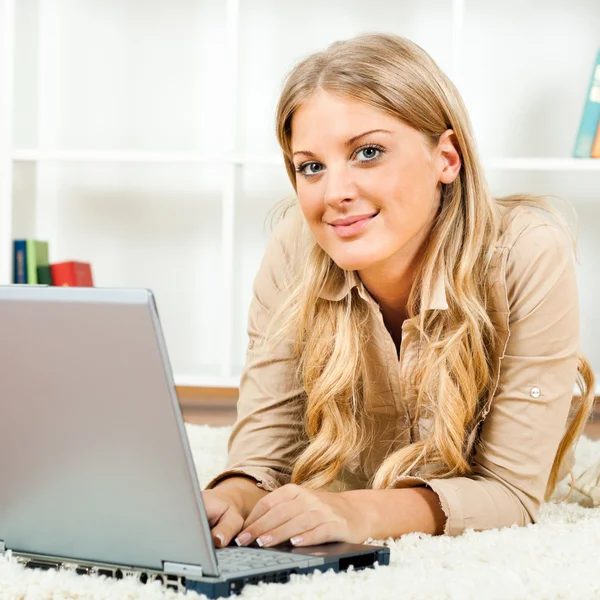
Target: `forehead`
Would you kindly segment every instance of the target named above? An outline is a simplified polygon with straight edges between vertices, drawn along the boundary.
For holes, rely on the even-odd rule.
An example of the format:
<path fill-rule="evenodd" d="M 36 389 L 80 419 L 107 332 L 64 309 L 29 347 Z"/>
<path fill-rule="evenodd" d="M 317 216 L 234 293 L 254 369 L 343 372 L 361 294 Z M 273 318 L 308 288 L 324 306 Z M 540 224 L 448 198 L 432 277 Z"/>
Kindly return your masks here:
<path fill-rule="evenodd" d="M 291 140 L 293 151 L 299 150 L 301 145 L 312 144 L 322 141 L 333 140 L 344 141 L 365 131 L 376 129 L 386 129 L 393 132 L 408 127 L 397 118 L 372 105 L 350 98 L 323 90 L 318 90 L 299 106 L 292 117 L 291 126 L 292 135 Z"/>

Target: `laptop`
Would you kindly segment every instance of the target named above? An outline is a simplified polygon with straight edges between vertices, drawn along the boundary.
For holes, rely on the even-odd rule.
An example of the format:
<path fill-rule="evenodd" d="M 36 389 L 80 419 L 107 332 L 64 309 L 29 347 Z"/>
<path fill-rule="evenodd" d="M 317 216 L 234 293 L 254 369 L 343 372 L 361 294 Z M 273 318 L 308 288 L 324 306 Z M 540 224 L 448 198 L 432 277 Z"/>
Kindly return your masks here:
<path fill-rule="evenodd" d="M 332 569 L 337 572 L 389 564 L 389 547 L 341 543 L 295 548 L 288 543 L 271 548 L 229 546 L 215 550 L 181 412 L 153 293 L 144 289 L 87 288 L 16 285 L 0 287 L 0 438 L 8 452 L 0 465 L 0 552 L 9 552 L 29 568 L 70 570 L 83 575 L 94 573 L 117 578 L 134 577 L 145 583 L 156 580 L 177 591 L 194 590 L 213 598 L 237 595 L 247 585 L 263 582 L 287 582 L 291 575 Z"/>

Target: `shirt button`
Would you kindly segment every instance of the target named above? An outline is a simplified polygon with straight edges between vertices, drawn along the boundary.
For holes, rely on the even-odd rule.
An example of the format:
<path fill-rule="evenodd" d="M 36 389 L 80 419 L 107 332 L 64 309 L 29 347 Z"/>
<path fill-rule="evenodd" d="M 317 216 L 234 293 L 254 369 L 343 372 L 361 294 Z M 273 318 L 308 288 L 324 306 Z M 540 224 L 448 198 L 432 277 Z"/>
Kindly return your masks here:
<path fill-rule="evenodd" d="M 254 347 L 255 343 L 255 341 L 254 340 L 250 340 L 248 344 L 248 349 L 252 349 Z"/>
<path fill-rule="evenodd" d="M 540 389 L 537 387 L 533 387 L 530 391 L 530 395 L 531 397 L 536 399 L 540 397 L 541 393 Z"/>

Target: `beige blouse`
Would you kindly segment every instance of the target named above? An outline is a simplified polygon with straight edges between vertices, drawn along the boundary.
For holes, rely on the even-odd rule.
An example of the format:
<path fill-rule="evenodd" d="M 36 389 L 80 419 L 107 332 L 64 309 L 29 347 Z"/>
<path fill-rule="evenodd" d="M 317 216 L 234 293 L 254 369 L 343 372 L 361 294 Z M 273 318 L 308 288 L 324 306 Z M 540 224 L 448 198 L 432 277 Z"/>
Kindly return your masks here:
<path fill-rule="evenodd" d="M 494 281 L 488 312 L 499 334 L 496 371 L 497 386 L 482 416 L 482 421 L 469 440 L 473 470 L 470 476 L 441 479 L 421 477 L 400 477 L 394 486 L 400 488 L 426 485 L 437 493 L 447 518 L 445 534 L 457 535 L 467 528 L 478 530 L 535 522 L 555 455 L 566 425 L 577 372 L 579 340 L 579 310 L 574 262 L 570 239 L 556 224 L 530 208 L 520 207 L 504 215 L 503 231 L 496 245 L 489 275 Z M 303 431 L 304 390 L 295 382 L 296 359 L 284 344 L 271 353 L 261 339 L 274 308 L 279 304 L 286 275 L 303 266 L 298 263 L 293 218 L 285 218 L 274 230 L 255 281 L 254 294 L 249 313 L 247 358 L 241 379 L 237 419 L 230 438 L 227 470 L 211 481 L 207 490 L 232 474 L 243 473 L 255 479 L 259 487 L 269 491 L 290 482 L 291 466 L 306 442 Z M 354 286 L 370 307 L 371 340 L 367 349 L 368 361 L 364 403 L 372 421 L 374 444 L 345 466 L 331 490 L 363 489 L 387 454 L 428 434 L 431 419 L 410 419 L 417 391 L 402 383 L 418 359 L 419 351 L 414 319 L 405 320 L 399 358 L 392 338 L 385 326 L 379 308 L 356 275 L 341 289 L 326 289 L 320 296 L 331 301 L 341 301 Z M 448 310 L 444 279 L 440 276 L 428 301 L 421 310 Z"/>

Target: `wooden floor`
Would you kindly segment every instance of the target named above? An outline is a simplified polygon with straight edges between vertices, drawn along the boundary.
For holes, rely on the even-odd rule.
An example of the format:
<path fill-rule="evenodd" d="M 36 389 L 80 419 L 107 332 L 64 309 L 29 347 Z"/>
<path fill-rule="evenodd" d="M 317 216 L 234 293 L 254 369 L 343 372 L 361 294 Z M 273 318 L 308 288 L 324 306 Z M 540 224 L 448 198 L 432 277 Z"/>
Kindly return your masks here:
<path fill-rule="evenodd" d="M 237 390 L 226 390 L 212 389 L 200 393 L 192 389 L 183 388 L 178 390 L 180 402 L 184 418 L 188 422 L 196 424 L 205 424 L 213 426 L 224 426 L 233 424 L 236 417 Z M 598 407 L 585 428 L 584 434 L 592 439 L 600 439 L 600 401 Z"/>
<path fill-rule="evenodd" d="M 595 440 L 600 438 L 600 415 L 594 415 L 587 425 L 583 433 L 588 437 Z"/>
<path fill-rule="evenodd" d="M 196 424 L 204 424 L 214 426 L 224 426 L 233 424 L 236 417 L 237 389 L 203 388 L 177 388 L 178 397 L 185 421 Z"/>

